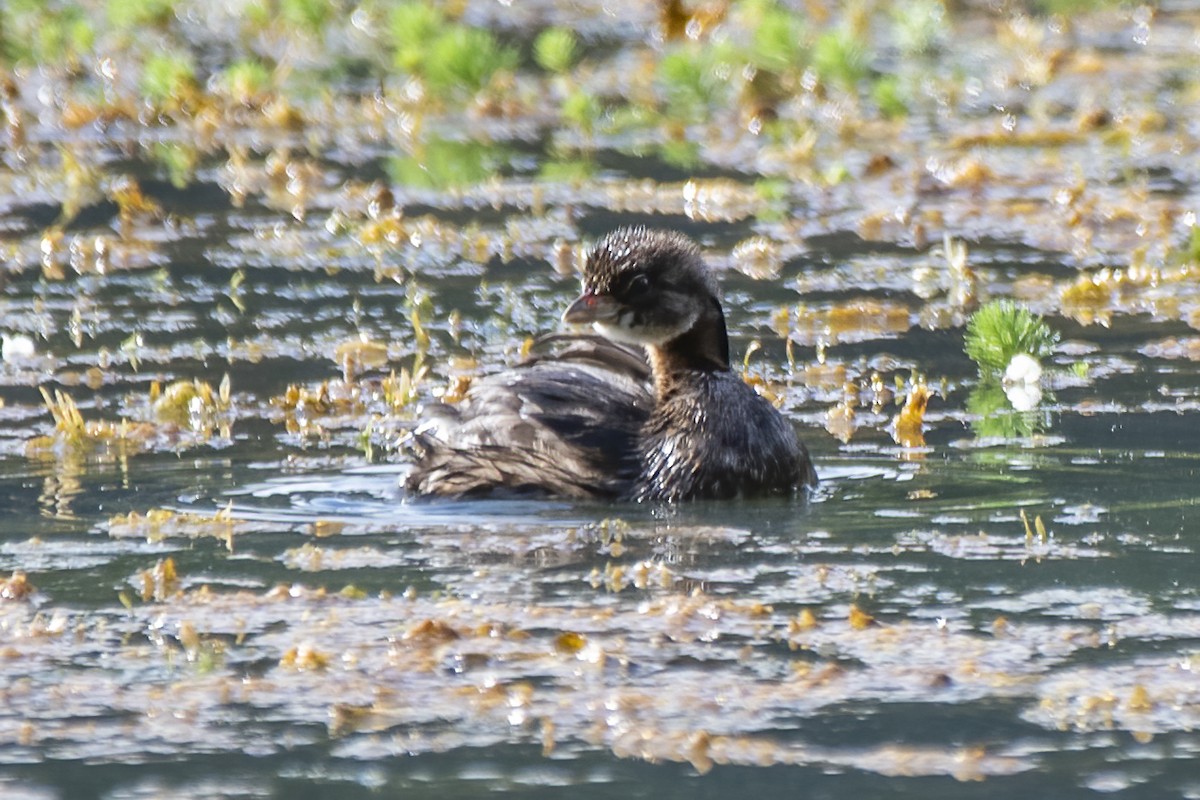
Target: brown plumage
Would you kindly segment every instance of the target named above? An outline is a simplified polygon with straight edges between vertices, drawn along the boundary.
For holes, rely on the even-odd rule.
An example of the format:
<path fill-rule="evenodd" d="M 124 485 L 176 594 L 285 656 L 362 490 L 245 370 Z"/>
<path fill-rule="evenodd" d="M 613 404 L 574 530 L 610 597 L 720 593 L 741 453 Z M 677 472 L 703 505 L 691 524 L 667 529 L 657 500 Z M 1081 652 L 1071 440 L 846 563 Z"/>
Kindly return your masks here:
<path fill-rule="evenodd" d="M 417 460 L 405 484 L 413 493 L 459 496 L 508 492 L 663 501 L 786 493 L 817 482 L 810 458 L 788 421 L 730 369 L 726 328 L 717 285 L 694 244 L 679 233 L 625 227 L 607 235 L 591 249 L 584 269 L 583 292 L 563 313 L 567 323 L 592 325 L 605 339 L 591 336 L 548 337 L 560 349 L 479 381 L 459 407 L 438 406 L 413 434 Z M 643 346 L 646 358 L 627 345 Z"/>

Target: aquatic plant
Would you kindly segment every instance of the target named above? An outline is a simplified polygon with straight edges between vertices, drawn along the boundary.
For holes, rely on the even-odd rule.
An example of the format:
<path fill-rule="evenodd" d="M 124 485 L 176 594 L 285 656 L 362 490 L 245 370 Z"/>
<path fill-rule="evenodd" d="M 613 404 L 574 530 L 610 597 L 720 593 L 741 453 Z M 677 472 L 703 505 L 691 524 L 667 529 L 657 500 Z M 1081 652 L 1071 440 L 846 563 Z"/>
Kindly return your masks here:
<path fill-rule="evenodd" d="M 701 162 L 699 143 L 686 139 L 672 139 L 663 142 L 659 148 L 659 153 L 665 163 L 684 170 L 694 170 Z"/>
<path fill-rule="evenodd" d="M 560 74 L 566 73 L 574 64 L 578 56 L 578 44 L 576 35 L 568 28 L 552 27 L 541 32 L 534 41 L 533 52 L 535 62 L 543 69 L 549 72 Z"/>
<path fill-rule="evenodd" d="M 123 237 L 128 237 L 135 222 L 142 220 L 162 218 L 163 210 L 157 203 L 145 195 L 136 179 L 129 176 L 121 176 L 112 181 L 108 191 L 109 198 L 117 205 L 119 229 Z"/>
<path fill-rule="evenodd" d="M 591 93 L 583 89 L 579 89 L 568 95 L 563 101 L 560 112 L 564 120 L 571 122 L 583 133 L 589 136 L 594 133 L 596 124 L 600 117 L 602 112 L 600 101 Z"/>
<path fill-rule="evenodd" d="M 15 601 L 22 600 L 36 593 L 37 588 L 28 582 L 26 573 L 19 570 L 14 570 L 8 579 L 0 579 L 0 600 L 7 601 Z"/>
<path fill-rule="evenodd" d="M 209 382 L 198 379 L 174 381 L 163 388 L 157 381 L 152 383 L 150 397 L 154 414 L 158 420 L 183 426 L 197 432 L 210 432 L 220 417 L 230 411 L 230 381 L 227 373 L 215 391 Z"/>
<path fill-rule="evenodd" d="M 387 343 L 369 340 L 360 336 L 340 344 L 335 348 L 334 360 L 342 366 L 343 380 L 347 385 L 353 383 L 364 370 L 378 368 L 386 365 L 388 358 Z"/>
<path fill-rule="evenodd" d="M 902 404 L 891 425 L 891 430 L 894 440 L 904 448 L 917 448 L 925 446 L 924 427 L 924 416 L 932 394 L 923 375 L 914 375 L 908 384 L 908 388 Z"/>
<path fill-rule="evenodd" d="M 977 365 L 981 379 L 967 398 L 966 407 L 972 418 L 972 427 L 980 438 L 1028 439 L 1049 429 L 1050 421 L 1041 384 L 1042 371 L 1040 360 L 1049 356 L 1060 336 L 1037 315 L 1009 300 L 989 302 L 972 315 L 968 322 L 964 346 L 966 353 Z"/>
<path fill-rule="evenodd" d="M 279 13 L 284 21 L 301 29 L 314 34 L 320 32 L 328 22 L 335 15 L 335 10 L 330 0 L 277 0 Z"/>
<path fill-rule="evenodd" d="M 146 447 L 150 432 L 146 426 L 132 425 L 123 420 L 119 423 L 85 420 L 74 400 L 61 390 L 48 391 L 45 387 L 39 387 L 44 402 L 55 423 L 52 435 L 32 438 L 26 442 L 25 453 L 28 458 L 42 459 L 76 456 L 102 457 L 115 455 L 121 457 L 138 452 Z"/>
<path fill-rule="evenodd" d="M 222 542 L 228 551 L 232 552 L 234 536 L 239 526 L 246 527 L 244 522 L 234 519 L 232 503 L 210 514 L 182 512 L 164 508 L 153 508 L 142 514 L 134 510 L 124 514 L 116 514 L 107 520 L 108 536 L 115 538 L 142 538 L 151 543 L 156 543 L 171 538 L 197 539 L 204 537 L 212 537 Z"/>
<path fill-rule="evenodd" d="M 271 87 L 272 81 L 272 72 L 266 65 L 255 59 L 246 59 L 233 62 L 217 76 L 217 84 L 234 102 L 244 105 L 252 105 L 258 102 Z"/>
<path fill-rule="evenodd" d="M 195 67 L 191 56 L 183 53 L 155 53 L 144 64 L 140 86 L 142 95 L 154 105 L 166 108 L 178 106 L 193 96 L 197 88 Z"/>
<path fill-rule="evenodd" d="M 976 364 L 982 376 L 1001 377 L 1015 356 L 1023 354 L 1039 360 L 1049 356 L 1060 335 L 1048 326 L 1041 317 L 1008 299 L 989 302 L 974 313 L 968 321 L 964 345 L 965 352 Z"/>
<path fill-rule="evenodd" d="M 1071 16 L 1092 11 L 1122 6 L 1125 0 L 1033 0 L 1031 10 L 1047 15 Z"/>
<path fill-rule="evenodd" d="M 808 59 L 807 42 L 809 37 L 803 18 L 799 15 L 771 0 L 755 1 L 741 4 L 740 11 L 753 31 L 751 39 L 752 43 L 749 54 L 752 61 L 757 67 L 776 71 L 804 66 Z"/>
<path fill-rule="evenodd" d="M 551 158 L 542 162 L 538 171 L 538 178 L 547 182 L 564 183 L 575 185 L 579 185 L 593 177 L 597 170 L 597 166 L 593 159 L 585 157 L 576 157 L 563 156 Z"/>
<path fill-rule="evenodd" d="M 152 145 L 147 155 L 161 166 L 171 184 L 177 189 L 184 189 L 192 182 L 200 157 L 197 149 L 190 145 L 171 142 L 157 142 Z"/>
<path fill-rule="evenodd" d="M 926 54 L 932 50 L 946 33 L 946 21 L 947 9 L 942 0 L 908 0 L 907 2 L 894 4 L 889 9 L 889 16 L 892 23 L 892 33 L 901 52 L 907 56 Z"/>
<path fill-rule="evenodd" d="M 438 35 L 445 25 L 445 18 L 439 7 L 421 2 L 407 2 L 394 7 L 390 17 L 390 28 L 394 51 L 394 62 L 396 67 L 407 72 L 415 71 L 421 64 L 425 57 L 426 49 L 431 41 Z"/>
<path fill-rule="evenodd" d="M 971 389 L 964 406 L 971 417 L 971 428 L 979 438 L 1008 440 L 1019 439 L 1030 439 L 1049 430 L 1051 422 L 1049 411 L 1044 408 L 1019 409 L 1015 408 L 1001 383 L 996 380 L 985 380 Z"/>
<path fill-rule="evenodd" d="M 79 7 L 50 8 L 40 0 L 13 0 L 0 5 L 0 64 L 34 63 L 48 67 L 66 67 L 71 70 L 76 69 L 84 55 L 93 49 L 95 38 L 95 25 Z"/>
<path fill-rule="evenodd" d="M 865 42 L 845 27 L 824 32 L 816 40 L 813 47 L 812 58 L 813 67 L 822 80 L 840 85 L 845 88 L 852 89 L 869 74 L 869 51 Z"/>
<path fill-rule="evenodd" d="M 503 162 L 505 150 L 498 146 L 474 140 L 456 141 L 439 138 L 432 138 L 419 146 L 412 155 L 390 158 L 384 165 L 391 180 L 401 185 L 437 189 L 455 189 L 477 184 L 496 174 Z"/>
<path fill-rule="evenodd" d="M 518 61 L 517 51 L 499 44 L 494 35 L 488 30 L 456 24 L 438 36 L 430 45 L 421 62 L 419 71 L 435 91 L 475 93 L 483 89 L 498 71 L 514 69 Z"/>
<path fill-rule="evenodd" d="M 1200 224 L 1192 224 L 1189 229 L 1189 233 L 1187 241 L 1184 246 L 1181 254 L 1186 263 L 1194 265 L 1200 265 Z"/>
<path fill-rule="evenodd" d="M 161 27 L 167 25 L 176 15 L 177 0 L 108 0 L 105 10 L 106 17 L 114 28 L 133 32 L 148 27 Z"/>
<path fill-rule="evenodd" d="M 872 83 L 871 90 L 871 98 L 884 116 L 890 118 L 899 118 L 907 115 L 909 111 L 900 79 L 893 75 L 884 75 Z"/>
<path fill-rule="evenodd" d="M 424 362 L 424 354 L 419 352 L 414 355 L 412 368 L 402 367 L 398 374 L 394 371 L 380 383 L 384 402 L 388 409 L 394 412 L 409 409 L 414 406 L 420 397 L 420 388 L 429 376 L 429 368 Z"/>
<path fill-rule="evenodd" d="M 655 77 L 667 100 L 667 114 L 670 118 L 690 121 L 701 117 L 713 102 L 719 81 L 714 73 L 711 54 L 696 46 L 682 46 L 666 54 L 657 64 Z"/>

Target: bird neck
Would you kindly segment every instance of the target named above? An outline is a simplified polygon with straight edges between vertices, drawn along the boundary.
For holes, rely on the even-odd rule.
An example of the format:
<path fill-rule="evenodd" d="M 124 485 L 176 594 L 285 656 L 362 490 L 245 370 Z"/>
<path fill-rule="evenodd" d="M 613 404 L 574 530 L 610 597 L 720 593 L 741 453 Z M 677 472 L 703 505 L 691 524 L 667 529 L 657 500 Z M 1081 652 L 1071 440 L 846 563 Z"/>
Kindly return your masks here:
<path fill-rule="evenodd" d="M 653 374 L 657 397 L 661 400 L 675 389 L 689 372 L 716 372 L 729 370 L 729 347 L 724 315 L 719 301 L 713 298 L 711 304 L 699 317 L 692 327 L 677 337 L 662 344 L 649 346 L 647 350 Z"/>

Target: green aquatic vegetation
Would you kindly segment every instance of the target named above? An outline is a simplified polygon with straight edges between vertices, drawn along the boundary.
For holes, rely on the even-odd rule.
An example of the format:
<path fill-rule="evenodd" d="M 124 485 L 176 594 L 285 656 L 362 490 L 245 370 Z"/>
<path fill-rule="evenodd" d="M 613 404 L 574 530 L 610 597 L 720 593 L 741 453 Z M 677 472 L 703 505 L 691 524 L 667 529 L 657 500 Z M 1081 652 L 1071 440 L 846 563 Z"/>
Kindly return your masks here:
<path fill-rule="evenodd" d="M 978 366 L 981 375 L 997 377 L 1003 374 L 1015 356 L 1023 354 L 1039 360 L 1049 356 L 1060 335 L 1048 326 L 1040 316 L 1008 299 L 989 302 L 974 313 L 968 321 L 964 347 L 966 353 Z"/>
<path fill-rule="evenodd" d="M 229 377 L 227 373 L 216 390 L 207 382 L 199 379 L 175 381 L 164 388 L 156 381 L 151 384 L 150 399 L 155 418 L 161 422 L 169 422 L 200 432 L 211 433 L 219 418 L 229 412 L 231 394 Z"/>
<path fill-rule="evenodd" d="M 595 176 L 598 167 L 592 159 L 584 157 L 577 158 L 553 158 L 542 162 L 538 172 L 539 179 L 544 181 L 577 185 L 589 180 Z"/>
<path fill-rule="evenodd" d="M 788 211 L 788 202 L 790 195 L 790 187 L 789 182 L 773 178 L 764 178 L 755 182 L 753 187 L 755 194 L 763 202 L 755 218 L 761 221 L 780 221 L 786 218 Z M 789 348 L 792 342 L 789 338 L 788 342 Z"/>
<path fill-rule="evenodd" d="M 147 27 L 164 27 L 175 18 L 177 0 L 108 0 L 105 11 L 108 21 L 114 28 L 134 32 Z"/>
<path fill-rule="evenodd" d="M 909 0 L 905 2 L 892 5 L 889 9 L 889 15 L 892 25 L 891 29 L 897 46 L 904 55 L 911 56 L 926 54 L 933 50 L 946 33 L 946 22 L 947 8 L 941 0 Z"/>
<path fill-rule="evenodd" d="M 150 157 L 161 166 L 172 186 L 178 189 L 183 189 L 192 183 L 199 160 L 199 154 L 196 148 L 190 145 L 173 142 L 155 142 L 149 150 Z"/>
<path fill-rule="evenodd" d="M 631 103 L 626 103 L 612 108 L 606 113 L 605 130 L 612 134 L 618 134 L 647 129 L 659 125 L 663 117 L 653 108 L 647 105 Z"/>
<path fill-rule="evenodd" d="M 656 80 L 667 100 L 666 114 L 671 120 L 692 121 L 702 118 L 714 102 L 721 82 L 715 73 L 712 53 L 698 47 L 684 46 L 673 50 L 659 61 L 656 68 Z"/>
<path fill-rule="evenodd" d="M 61 390 L 51 392 L 44 387 L 38 387 L 46 408 L 55 423 L 50 435 L 33 437 L 25 442 L 25 457 L 36 460 L 58 460 L 80 456 L 99 460 L 124 458 L 146 449 L 154 432 L 152 426 L 130 423 L 127 419 L 116 422 L 101 420 L 86 420 L 72 397 Z"/>
<path fill-rule="evenodd" d="M 563 101 L 560 111 L 563 119 L 571 123 L 586 135 L 591 136 L 595 131 L 596 125 L 602 113 L 601 103 L 593 94 L 583 89 L 578 89 L 567 96 Z"/>
<path fill-rule="evenodd" d="M 279 13 L 284 21 L 301 29 L 314 34 L 318 34 L 337 12 L 330 0 L 277 0 Z"/>
<path fill-rule="evenodd" d="M 843 27 L 823 32 L 813 44 L 812 59 L 813 67 L 823 81 L 836 84 L 848 89 L 852 89 L 869 74 L 869 66 L 870 56 L 867 44 L 847 28 Z"/>
<path fill-rule="evenodd" d="M 84 56 L 93 50 L 95 41 L 94 25 L 79 8 L 71 6 L 55 10 L 46 9 L 43 3 L 36 0 L 14 0 L 10 3 L 0 4 L 0 64 L 38 64 L 44 66 L 65 66 L 73 70 L 77 69 Z"/>
<path fill-rule="evenodd" d="M 1186 262 L 1195 265 L 1200 265 L 1200 225 L 1195 224 L 1190 227 L 1188 239 L 1184 246 L 1181 254 Z"/>
<path fill-rule="evenodd" d="M 1120 7 L 1126 5 L 1125 0 L 1035 0 L 1031 5 L 1033 10 L 1046 15 L 1054 15 L 1071 16 L 1094 11 Z"/>
<path fill-rule="evenodd" d="M 803 18 L 790 10 L 780 7 L 778 3 L 768 0 L 764 2 L 748 2 L 742 4 L 741 9 L 747 23 L 753 29 L 751 50 L 748 54 L 755 65 L 761 68 L 780 70 L 804 66 L 808 59 L 808 34 Z"/>
<path fill-rule="evenodd" d="M 412 155 L 390 158 L 386 163 L 386 169 L 390 178 L 396 183 L 408 186 L 435 189 L 454 189 L 478 184 L 498 173 L 506 155 L 501 147 L 473 140 L 457 141 L 436 138 L 422 144 Z"/>
<path fill-rule="evenodd" d="M 893 75 L 884 75 L 872 83 L 871 90 L 871 98 L 884 116 L 890 118 L 899 118 L 907 116 L 909 110 L 899 78 Z"/>
<path fill-rule="evenodd" d="M 971 416 L 971 428 L 979 438 L 1012 440 L 1017 439 L 1028 439 L 1046 432 L 1051 427 L 1050 412 L 1042 408 L 1019 410 L 1013 406 L 1003 386 L 998 380 L 989 379 L 973 387 L 966 400 L 966 409 Z"/>
<path fill-rule="evenodd" d="M 413 374 L 419 373 L 424 354 L 428 351 L 431 342 L 429 334 L 424 325 L 423 320 L 433 318 L 433 297 L 414 280 L 407 285 L 405 305 L 413 332 L 414 340 L 417 352 L 414 358 Z"/>
<path fill-rule="evenodd" d="M 393 9 L 390 18 L 390 28 L 394 50 L 394 65 L 404 71 L 411 72 L 416 70 L 424 60 L 426 49 L 431 41 L 441 32 L 445 25 L 445 19 L 441 10 L 433 5 L 421 2 L 401 3 Z"/>
<path fill-rule="evenodd" d="M 60 150 L 62 187 L 60 196 L 61 210 L 58 225 L 64 225 L 74 219 L 81 209 L 99 196 L 103 176 L 99 169 L 86 158 L 81 150 L 64 146 Z"/>
<path fill-rule="evenodd" d="M 441 31 L 430 42 L 423 37 L 437 29 L 433 26 L 441 20 L 435 13 L 423 12 L 417 16 L 399 13 L 392 15 L 392 32 L 396 41 L 396 65 L 425 79 L 432 90 L 444 94 L 448 92 L 466 92 L 474 94 L 484 88 L 497 72 L 512 70 L 517 66 L 517 51 L 501 45 L 489 30 L 454 24 Z"/>
<path fill-rule="evenodd" d="M 399 374 L 394 371 L 380 383 L 384 403 L 393 412 L 414 408 L 421 396 L 421 387 L 429 377 L 429 368 L 425 361 L 423 352 L 419 351 L 414 355 L 412 367 L 401 367 Z"/>
<path fill-rule="evenodd" d="M 245 105 L 252 105 L 272 87 L 272 71 L 264 64 L 258 60 L 248 59 L 234 62 L 224 69 L 217 78 L 218 85 L 236 102 Z"/>
<path fill-rule="evenodd" d="M 373 416 L 367 420 L 365 425 L 359 434 L 357 445 L 362 452 L 365 459 L 368 463 L 374 462 L 375 458 L 375 453 L 373 441 L 374 427 L 377 418 Z"/>
<path fill-rule="evenodd" d="M 830 163 L 821 171 L 819 176 L 822 183 L 828 186 L 836 186 L 848 181 L 853 177 L 845 163 L 839 159 Z"/>
<path fill-rule="evenodd" d="M 693 170 L 701 164 L 700 149 L 698 143 L 687 139 L 672 139 L 662 143 L 659 149 L 660 155 L 667 164 L 686 170 Z"/>
<path fill-rule="evenodd" d="M 575 35 L 570 29 L 553 27 L 541 32 L 534 41 L 533 52 L 535 62 L 543 69 L 549 72 L 560 74 L 566 73 L 574 64 L 578 57 L 578 43 Z"/>
<path fill-rule="evenodd" d="M 195 66 L 189 55 L 178 53 L 160 53 L 150 57 L 144 66 L 140 86 L 142 95 L 157 106 L 166 107 L 180 104 L 188 99 L 197 89 Z"/>
<path fill-rule="evenodd" d="M 755 182 L 754 190 L 758 197 L 769 203 L 779 203 L 786 202 L 790 195 L 791 188 L 789 182 L 778 178 L 764 178 Z"/>

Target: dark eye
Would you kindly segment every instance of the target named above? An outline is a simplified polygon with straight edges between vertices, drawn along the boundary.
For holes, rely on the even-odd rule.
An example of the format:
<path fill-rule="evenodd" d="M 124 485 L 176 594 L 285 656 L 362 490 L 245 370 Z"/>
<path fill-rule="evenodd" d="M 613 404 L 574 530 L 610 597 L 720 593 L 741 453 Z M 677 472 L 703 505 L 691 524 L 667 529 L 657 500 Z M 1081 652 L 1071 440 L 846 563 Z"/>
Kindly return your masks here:
<path fill-rule="evenodd" d="M 636 294 L 641 294 L 649 290 L 650 286 L 650 282 L 646 275 L 640 273 L 633 276 L 629 281 L 626 288 L 629 293 Z"/>

